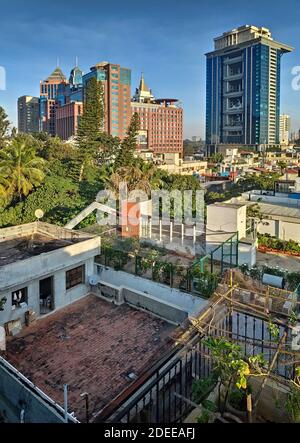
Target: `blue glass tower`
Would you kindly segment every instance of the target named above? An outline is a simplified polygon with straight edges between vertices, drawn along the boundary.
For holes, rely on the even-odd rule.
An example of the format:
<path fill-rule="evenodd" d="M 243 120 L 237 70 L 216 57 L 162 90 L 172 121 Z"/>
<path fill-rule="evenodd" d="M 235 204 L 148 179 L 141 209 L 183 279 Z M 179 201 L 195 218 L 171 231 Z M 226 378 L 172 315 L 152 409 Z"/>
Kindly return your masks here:
<path fill-rule="evenodd" d="M 282 54 L 292 51 L 292 48 L 273 40 L 269 29 L 246 25 L 226 33 L 215 39 L 215 50 L 207 54 L 206 89 L 206 142 L 208 147 L 220 149 L 221 145 L 256 146 L 265 145 L 274 146 L 279 144 L 280 108 L 280 63 Z"/>

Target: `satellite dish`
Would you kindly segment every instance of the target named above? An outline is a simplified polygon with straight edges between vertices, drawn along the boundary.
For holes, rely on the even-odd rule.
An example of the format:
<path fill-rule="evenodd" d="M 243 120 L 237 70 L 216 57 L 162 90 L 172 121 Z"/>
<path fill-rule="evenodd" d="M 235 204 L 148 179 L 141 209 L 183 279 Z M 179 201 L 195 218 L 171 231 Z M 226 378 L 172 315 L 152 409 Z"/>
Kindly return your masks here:
<path fill-rule="evenodd" d="M 44 215 L 44 214 L 43 210 L 39 209 L 37 209 L 34 214 L 35 214 L 35 216 L 38 220 L 42 218 Z"/>

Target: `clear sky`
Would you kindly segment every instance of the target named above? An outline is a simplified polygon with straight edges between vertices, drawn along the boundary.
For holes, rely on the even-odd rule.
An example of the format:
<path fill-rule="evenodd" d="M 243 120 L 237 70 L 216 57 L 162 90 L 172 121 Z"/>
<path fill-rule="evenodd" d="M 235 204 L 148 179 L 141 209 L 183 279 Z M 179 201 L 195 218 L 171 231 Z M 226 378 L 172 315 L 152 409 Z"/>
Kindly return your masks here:
<path fill-rule="evenodd" d="M 300 64 L 300 13 L 299 0 L 287 0 L 279 2 L 275 0 L 231 0 L 227 3 L 223 0 L 124 0 L 87 0 L 45 0 L 41 2 L 30 0 L 12 0 L 6 3 L 2 0 L 0 6 L 0 65 L 6 69 L 7 91 L 0 91 L 0 105 L 6 109 L 12 122 L 16 124 L 16 99 L 22 95 L 39 95 L 39 81 L 45 78 L 54 70 L 58 56 L 61 68 L 67 76 L 75 63 L 75 56 L 79 56 L 79 65 L 86 72 L 97 62 L 106 60 L 132 69 L 132 93 L 138 84 L 140 73 L 144 72 L 146 82 L 157 97 L 172 97 L 180 99 L 184 109 L 184 136 L 200 135 L 204 137 L 205 105 L 205 52 L 213 50 L 213 38 L 224 32 L 245 24 L 269 27 L 275 39 L 294 47 L 295 51 L 282 57 L 282 89 L 281 112 L 291 114 L 293 130 L 300 128 L 300 91 L 294 91 L 291 86 L 292 79 L 291 68 Z"/>

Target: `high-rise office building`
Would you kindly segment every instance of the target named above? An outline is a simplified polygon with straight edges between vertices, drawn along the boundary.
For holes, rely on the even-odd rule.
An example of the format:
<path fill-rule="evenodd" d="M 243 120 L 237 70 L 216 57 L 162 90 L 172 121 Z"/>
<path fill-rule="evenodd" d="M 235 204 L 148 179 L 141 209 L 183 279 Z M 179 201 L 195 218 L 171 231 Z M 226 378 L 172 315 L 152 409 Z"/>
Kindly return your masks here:
<path fill-rule="evenodd" d="M 57 103 L 55 116 L 56 120 L 56 133 L 61 139 L 66 140 L 76 135 L 80 118 L 83 111 L 83 72 L 78 66 L 76 57 L 76 66 L 71 70 L 68 84 L 62 83 L 58 86 L 56 99 Z"/>
<path fill-rule="evenodd" d="M 68 84 L 66 78 L 60 68 L 56 67 L 52 74 L 45 80 L 40 82 L 40 131 L 46 132 L 53 136 L 56 135 L 56 110 L 57 106 L 62 106 L 65 102 L 65 91 Z"/>
<path fill-rule="evenodd" d="M 183 109 L 178 104 L 178 99 L 156 99 L 146 84 L 142 74 L 139 86 L 136 91 L 131 104 L 132 113 L 136 112 L 139 116 L 140 120 L 140 126 L 138 142 L 138 146 L 141 156 L 147 159 L 151 158 L 165 160 L 165 157 L 175 153 L 182 159 L 183 147 Z"/>
<path fill-rule="evenodd" d="M 206 54 L 207 60 L 206 89 L 206 142 L 208 147 L 221 149 L 221 146 L 230 144 L 254 146 L 267 145 L 280 145 L 280 66 L 281 56 L 285 53 L 291 52 L 293 48 L 272 39 L 271 32 L 266 28 L 246 25 L 228 32 L 214 39 L 214 51 Z"/>
<path fill-rule="evenodd" d="M 39 98 L 30 96 L 23 96 L 18 98 L 18 131 L 22 133 L 32 133 L 39 132 Z"/>
<path fill-rule="evenodd" d="M 71 101 L 62 106 L 56 108 L 56 134 L 63 140 L 67 140 L 72 137 L 76 135 L 79 123 L 79 121 L 83 111 L 83 106 L 82 102 Z"/>
<path fill-rule="evenodd" d="M 118 136 L 121 140 L 125 137 L 127 129 L 130 123 L 131 115 L 131 70 L 127 68 L 124 68 L 119 65 L 106 62 L 101 62 L 92 67 L 89 73 L 83 75 L 83 95 L 86 86 L 89 80 L 94 77 L 98 80 L 102 82 L 104 93 L 105 117 L 104 130 L 108 133 L 114 136 Z"/>
<path fill-rule="evenodd" d="M 290 128 L 291 128 L 290 121 L 290 116 L 285 114 L 281 114 L 283 115 L 280 115 L 280 143 L 282 146 L 286 146 L 289 144 Z"/>

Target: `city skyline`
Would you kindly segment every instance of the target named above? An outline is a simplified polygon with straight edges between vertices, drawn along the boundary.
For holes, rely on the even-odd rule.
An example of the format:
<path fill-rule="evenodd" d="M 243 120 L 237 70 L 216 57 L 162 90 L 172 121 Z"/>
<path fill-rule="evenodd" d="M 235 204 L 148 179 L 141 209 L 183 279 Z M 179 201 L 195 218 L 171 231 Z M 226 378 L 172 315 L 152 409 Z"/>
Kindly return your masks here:
<path fill-rule="evenodd" d="M 7 91 L 0 91 L 0 105 L 4 106 L 13 124 L 17 125 L 16 110 L 17 97 L 24 95 L 38 96 L 39 82 L 50 74 L 55 68 L 57 57 L 66 76 L 75 64 L 75 56 L 79 57 L 79 65 L 85 73 L 96 63 L 102 60 L 120 64 L 132 69 L 132 85 L 131 96 L 138 84 L 141 70 L 156 96 L 173 96 L 179 99 L 184 109 L 184 138 L 199 135 L 204 136 L 205 112 L 205 53 L 213 50 L 213 39 L 222 33 L 245 24 L 268 27 L 272 33 L 273 37 L 294 47 L 295 51 L 282 60 L 281 101 L 281 112 L 291 116 L 292 132 L 300 127 L 300 113 L 297 109 L 300 97 L 300 91 L 294 91 L 291 85 L 293 77 L 291 71 L 294 66 L 300 65 L 300 58 L 298 44 L 300 33 L 297 27 L 299 12 L 295 1 L 290 0 L 285 3 L 285 16 L 279 15 L 280 6 L 267 1 L 263 3 L 256 1 L 247 6 L 232 8 L 225 14 L 225 6 L 218 1 L 211 5 L 202 5 L 192 1 L 181 5 L 172 5 L 168 0 L 157 9 L 157 2 L 137 8 L 138 2 L 132 1 L 125 8 L 116 1 L 114 8 L 107 5 L 99 5 L 92 1 L 94 6 L 87 11 L 74 9 L 69 19 L 67 12 L 69 5 L 60 5 L 60 14 L 43 14 L 30 8 L 31 0 L 26 8 L 18 1 L 14 3 L 14 8 L 8 4 L 2 12 L 3 24 L 1 31 L 2 37 L 0 44 L 1 56 L 0 65 L 6 69 L 7 83 Z M 221 13 L 216 17 L 215 12 L 217 6 Z M 261 5 L 260 13 L 258 15 L 256 5 Z M 239 6 L 238 2 L 234 1 L 232 6 Z M 52 7 L 59 3 L 53 1 Z M 269 13 L 271 4 L 273 13 Z M 80 3 L 75 1 L 73 7 Z"/>

